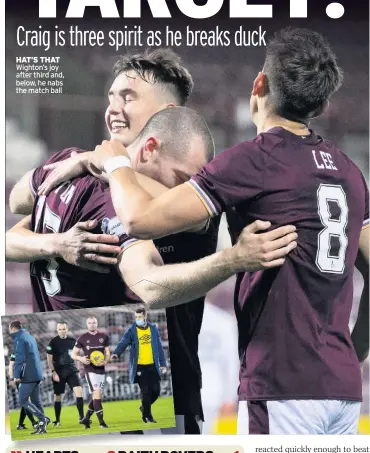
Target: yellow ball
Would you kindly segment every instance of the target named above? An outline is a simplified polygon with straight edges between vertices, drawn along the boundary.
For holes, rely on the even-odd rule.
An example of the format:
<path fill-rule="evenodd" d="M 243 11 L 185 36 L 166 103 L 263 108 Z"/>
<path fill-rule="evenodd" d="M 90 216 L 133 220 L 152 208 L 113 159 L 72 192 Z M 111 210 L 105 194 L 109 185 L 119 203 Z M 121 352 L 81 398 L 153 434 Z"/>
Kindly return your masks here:
<path fill-rule="evenodd" d="M 104 355 L 102 352 L 98 351 L 93 351 L 90 355 L 90 361 L 93 365 L 97 365 L 97 366 L 101 365 L 104 360 Z"/>

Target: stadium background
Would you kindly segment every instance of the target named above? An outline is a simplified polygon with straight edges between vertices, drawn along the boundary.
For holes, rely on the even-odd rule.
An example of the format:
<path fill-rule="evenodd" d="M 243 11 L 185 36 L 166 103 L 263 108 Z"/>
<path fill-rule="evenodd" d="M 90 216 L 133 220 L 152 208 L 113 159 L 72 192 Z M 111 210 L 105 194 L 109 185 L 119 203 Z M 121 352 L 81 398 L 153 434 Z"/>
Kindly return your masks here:
<path fill-rule="evenodd" d="M 41 399 L 44 407 L 51 407 L 54 403 L 53 387 L 51 373 L 47 363 L 47 347 L 51 339 L 57 336 L 57 322 L 67 322 L 69 331 L 67 335 L 76 339 L 83 334 L 87 332 L 86 321 L 89 316 L 95 316 L 98 321 L 98 330 L 108 335 L 112 354 L 126 330 L 135 322 L 135 311 L 137 305 L 120 306 L 91 309 L 71 310 L 60 312 L 37 313 L 18 316 L 3 316 L 1 320 L 2 326 L 8 402 L 9 410 L 19 409 L 18 392 L 9 385 L 8 367 L 11 355 L 14 349 L 14 342 L 8 332 L 9 323 L 15 319 L 19 320 L 22 324 L 36 339 L 42 363 L 43 374 L 45 378 L 41 387 Z M 109 401 L 136 400 L 140 399 L 140 390 L 138 384 L 129 384 L 129 350 L 125 350 L 118 361 L 111 362 L 106 367 L 106 381 L 104 390 L 103 403 Z M 147 318 L 158 327 L 169 368 L 167 372 L 161 379 L 161 397 L 172 397 L 171 371 L 167 331 L 167 326 L 165 310 L 150 310 Z M 75 396 L 67 384 L 62 401 L 63 406 L 75 405 Z M 85 407 L 89 399 L 89 392 L 85 378 L 81 378 Z M 171 416 L 174 414 L 172 404 Z"/>
<path fill-rule="evenodd" d="M 112 48 L 60 48 L 48 52 L 35 48 L 18 48 L 15 39 L 15 28 L 21 24 L 34 29 L 40 24 L 51 29 L 55 22 L 40 21 L 25 8 L 16 10 L 16 2 L 7 3 L 6 42 L 6 197 L 16 180 L 30 169 L 40 164 L 53 152 L 71 145 L 91 150 L 106 137 L 103 114 L 107 105 L 107 92 L 111 79 L 111 67 L 117 57 Z M 310 20 L 287 20 L 286 10 L 279 9 L 279 14 L 274 13 L 274 20 L 245 21 L 227 20 L 226 14 L 204 21 L 185 21 L 175 17 L 170 22 L 171 29 L 184 31 L 187 24 L 193 29 L 214 30 L 217 25 L 223 29 L 236 30 L 242 25 L 249 30 L 261 24 L 268 34 L 287 25 L 309 27 L 326 34 L 345 73 L 345 81 L 341 90 L 333 97 L 329 110 L 311 125 L 319 132 L 335 141 L 361 169 L 368 181 L 369 176 L 368 131 L 368 64 L 369 60 L 368 37 L 368 4 L 359 2 L 351 10 L 349 0 L 341 1 L 347 9 L 344 17 L 338 21 L 329 20 L 321 9 L 309 9 Z M 249 118 L 249 98 L 252 82 L 263 63 L 263 50 L 259 48 L 182 46 L 174 49 L 182 56 L 195 81 L 195 90 L 188 105 L 204 115 L 212 131 L 218 152 L 233 144 L 253 137 L 256 131 Z M 232 315 L 234 279 L 230 279 L 209 293 L 200 342 L 200 353 L 203 371 L 203 401 L 209 416 L 208 432 L 232 432 L 235 428 L 234 411 L 236 400 L 238 359 L 235 352 L 222 352 L 223 341 L 235 346 L 235 322 Z M 61 70 L 65 74 L 63 96 L 21 96 L 15 94 L 15 56 L 61 56 Z M 31 297 L 27 265 L 6 263 L 6 313 L 23 313 L 31 310 Z M 78 22 L 79 28 L 108 30 L 122 29 L 124 25 L 140 25 L 144 31 L 155 28 L 148 14 L 139 21 L 129 20 L 98 20 L 98 15 L 91 13 L 91 20 Z M 367 362 L 364 372 L 364 399 L 360 432 L 370 432 L 369 413 L 369 370 Z M 351 325 L 355 322 L 362 285 L 362 278 L 356 272 L 354 302 Z M 229 246 L 228 232 L 223 221 L 219 239 L 219 248 Z M 6 210 L 6 228 L 10 227 L 19 219 Z M 163 30 L 168 21 L 156 18 L 155 29 Z M 67 27 L 66 23 L 61 20 L 58 26 Z M 123 48 L 121 53 L 132 49 Z"/>

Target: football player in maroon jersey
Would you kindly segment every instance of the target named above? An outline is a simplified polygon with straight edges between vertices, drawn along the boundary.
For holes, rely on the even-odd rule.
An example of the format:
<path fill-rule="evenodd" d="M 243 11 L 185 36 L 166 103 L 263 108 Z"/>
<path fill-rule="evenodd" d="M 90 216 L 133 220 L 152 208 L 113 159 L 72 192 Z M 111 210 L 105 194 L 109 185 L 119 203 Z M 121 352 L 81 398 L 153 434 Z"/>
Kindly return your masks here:
<path fill-rule="evenodd" d="M 364 177 L 354 163 L 335 144 L 321 137 L 308 127 L 311 119 L 320 115 L 328 106 L 331 95 L 340 87 L 343 76 L 326 38 L 310 29 L 283 29 L 268 43 L 264 67 L 254 80 L 250 104 L 251 114 L 259 135 L 254 139 L 234 146 L 220 154 L 188 182 L 154 198 L 142 189 L 129 165 L 119 159 L 129 155 L 120 142 L 113 140 L 98 147 L 91 161 L 99 168 L 114 168 L 109 179 L 113 201 L 117 214 L 130 234 L 139 238 L 153 238 L 186 229 L 233 207 L 243 227 L 255 219 L 270 220 L 274 228 L 291 222 L 296 226 L 299 236 L 298 246 L 287 258 L 281 269 L 265 270 L 254 274 L 242 273 L 238 276 L 235 308 L 238 320 L 241 367 L 239 395 L 239 433 L 314 434 L 356 433 L 362 396 L 360 364 L 367 357 L 369 349 L 368 297 L 369 213 L 369 193 Z M 365 281 L 358 319 L 351 335 L 348 325 L 353 297 L 353 275 L 356 259 Z"/>

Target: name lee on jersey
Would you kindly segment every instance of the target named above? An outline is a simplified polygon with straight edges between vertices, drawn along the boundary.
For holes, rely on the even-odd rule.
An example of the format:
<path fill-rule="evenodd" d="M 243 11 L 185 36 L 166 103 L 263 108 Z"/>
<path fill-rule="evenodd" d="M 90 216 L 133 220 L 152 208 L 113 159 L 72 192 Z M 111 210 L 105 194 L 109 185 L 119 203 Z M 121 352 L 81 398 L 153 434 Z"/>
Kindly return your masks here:
<path fill-rule="evenodd" d="M 334 163 L 333 159 L 330 153 L 322 151 L 320 151 L 312 150 L 313 159 L 314 159 L 317 168 L 320 169 L 324 169 L 337 171 L 338 170 Z"/>

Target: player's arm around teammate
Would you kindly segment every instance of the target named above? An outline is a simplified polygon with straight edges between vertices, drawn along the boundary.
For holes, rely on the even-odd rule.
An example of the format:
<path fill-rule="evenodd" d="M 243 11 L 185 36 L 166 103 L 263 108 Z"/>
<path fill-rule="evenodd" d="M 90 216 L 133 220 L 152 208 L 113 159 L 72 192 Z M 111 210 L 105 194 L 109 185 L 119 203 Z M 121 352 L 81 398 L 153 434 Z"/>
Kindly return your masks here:
<path fill-rule="evenodd" d="M 108 273 L 106 266 L 117 264 L 117 256 L 121 249 L 117 246 L 118 240 L 117 236 L 102 234 L 95 234 L 88 232 L 95 228 L 98 223 L 94 220 L 78 223 L 65 233 L 41 234 L 31 231 L 31 216 L 27 216 L 6 232 L 6 260 L 16 262 L 30 262 L 43 259 L 60 258 L 71 264 L 102 273 Z"/>
<path fill-rule="evenodd" d="M 244 229 L 234 247 L 223 250 L 197 261 L 170 265 L 164 265 L 162 258 L 152 241 L 136 241 L 120 255 L 119 270 L 126 284 L 151 308 L 165 308 L 182 304 L 200 297 L 226 279 L 239 272 L 253 271 L 281 266 L 284 262 L 286 255 L 295 248 L 297 235 L 294 227 L 290 226 L 283 227 L 266 233 L 260 232 L 270 227 L 270 223 L 257 221 Z M 128 340 L 124 336 L 122 346 Z"/>
<path fill-rule="evenodd" d="M 30 186 L 33 170 L 24 175 L 12 190 L 9 199 L 9 205 L 12 213 L 29 216 L 22 219 L 6 233 L 6 260 L 18 262 L 29 262 L 42 259 L 63 258 L 66 262 L 99 272 L 109 272 L 105 265 L 115 265 L 117 261 L 116 257 L 120 250 L 117 245 L 118 239 L 115 235 L 99 234 L 93 234 L 89 232 L 95 228 L 98 223 L 94 220 L 78 223 L 65 233 L 43 234 L 34 233 L 31 229 L 31 215 L 35 199 Z"/>
<path fill-rule="evenodd" d="M 109 172 L 109 181 L 114 207 L 128 234 L 141 239 L 152 239 L 179 232 L 188 230 L 206 221 L 212 216 L 199 196 L 189 183 L 184 183 L 169 190 L 155 198 L 143 189 L 139 183 L 135 173 L 128 164 L 121 163 L 115 166 L 113 171 Z M 119 158 L 129 158 L 126 148 L 117 140 L 103 141 L 102 145 L 97 146 L 94 152 L 90 154 L 91 164 L 102 170 L 108 167 L 106 162 Z"/>

